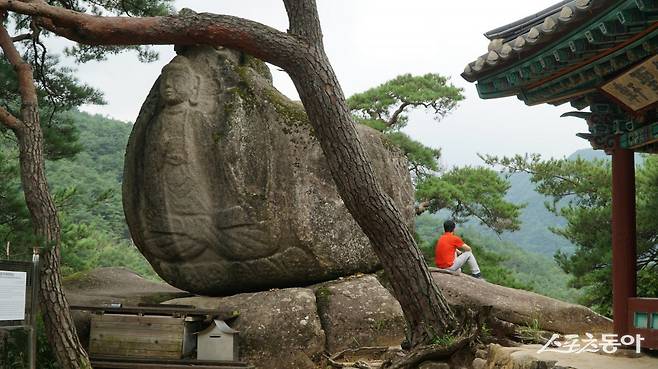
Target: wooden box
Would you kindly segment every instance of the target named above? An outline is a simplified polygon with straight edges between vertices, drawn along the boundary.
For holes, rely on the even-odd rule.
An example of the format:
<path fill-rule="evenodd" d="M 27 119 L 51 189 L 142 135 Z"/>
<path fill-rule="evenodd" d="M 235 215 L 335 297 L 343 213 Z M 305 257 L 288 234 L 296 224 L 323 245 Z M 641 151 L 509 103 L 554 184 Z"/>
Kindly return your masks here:
<path fill-rule="evenodd" d="M 90 343 L 89 350 L 91 356 L 107 356 L 135 358 L 181 359 L 184 354 L 184 342 L 186 338 L 185 317 L 109 314 L 101 315 L 92 315 L 90 331 Z"/>

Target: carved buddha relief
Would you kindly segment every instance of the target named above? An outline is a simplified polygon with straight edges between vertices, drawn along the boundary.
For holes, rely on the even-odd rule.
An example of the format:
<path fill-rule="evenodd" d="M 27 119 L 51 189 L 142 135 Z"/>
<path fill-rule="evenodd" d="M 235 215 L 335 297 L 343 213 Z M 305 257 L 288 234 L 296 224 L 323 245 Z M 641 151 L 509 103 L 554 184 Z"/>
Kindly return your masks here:
<path fill-rule="evenodd" d="M 152 182 L 157 186 L 147 194 L 146 228 L 144 238 L 146 249 L 162 260 L 183 262 L 202 258 L 208 253 L 213 253 L 228 260 L 247 260 L 270 256 L 277 248 L 269 241 L 263 226 L 250 215 L 238 192 L 214 189 L 217 184 L 229 187 L 236 187 L 236 178 L 233 169 L 233 163 L 213 160 L 213 133 L 216 129 L 203 112 L 196 109 L 201 79 L 192 69 L 186 57 L 178 56 L 163 69 L 159 89 L 162 105 L 161 109 L 150 125 L 144 166 L 145 178 L 158 178 Z"/>

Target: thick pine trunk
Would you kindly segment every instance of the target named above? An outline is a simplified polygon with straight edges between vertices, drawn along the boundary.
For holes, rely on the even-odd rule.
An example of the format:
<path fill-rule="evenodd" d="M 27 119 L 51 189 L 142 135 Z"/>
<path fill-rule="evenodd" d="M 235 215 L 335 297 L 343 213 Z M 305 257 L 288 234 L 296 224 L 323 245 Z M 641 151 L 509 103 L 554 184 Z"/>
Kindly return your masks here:
<path fill-rule="evenodd" d="M 457 325 L 454 315 L 445 299 L 432 279 L 422 254 L 404 220 L 391 198 L 385 194 L 375 177 L 367 155 L 361 143 L 338 81 L 322 48 L 317 46 L 301 57 L 305 62 L 291 68 L 289 72 L 296 86 L 324 152 L 337 187 L 345 205 L 368 237 L 387 274 L 395 296 L 400 303 L 409 328 L 408 339 L 412 346 L 430 342 L 433 338 L 454 333 Z"/>
<path fill-rule="evenodd" d="M 361 143 L 339 82 L 324 51 L 321 28 L 315 0 L 284 0 L 290 21 L 289 32 L 308 46 L 299 50 L 292 50 L 291 57 L 284 66 L 294 82 L 322 148 L 341 197 L 349 211 L 367 236 L 387 275 L 394 294 L 401 306 L 408 326 L 407 338 L 411 347 L 429 343 L 435 338 L 456 332 L 458 324 L 447 302 L 432 279 L 423 257 L 402 215 L 390 197 L 386 195 L 376 179 L 368 157 Z"/>
<path fill-rule="evenodd" d="M 39 239 L 39 245 L 42 251 L 41 261 L 40 288 L 40 304 L 48 339 L 59 364 L 65 369 L 83 369 L 92 368 L 89 359 L 80 342 L 62 288 L 60 269 L 60 252 L 61 230 L 56 208 L 49 191 L 45 171 L 43 147 L 43 134 L 40 126 L 38 110 L 35 102 L 31 106 L 25 103 L 22 110 L 23 125 L 16 133 L 19 147 L 21 180 L 27 205 L 35 233 Z"/>
<path fill-rule="evenodd" d="M 22 57 L 14 45 L 13 41 L 3 25 L 7 14 L 0 11 L 0 45 L 3 55 L 16 71 L 21 99 L 21 115 L 20 120 L 0 106 L 0 121 L 14 132 L 18 142 L 21 180 L 24 194 L 38 244 L 34 246 L 42 250 L 42 261 L 40 273 L 40 301 L 47 335 L 59 363 L 65 369 L 84 369 L 91 368 L 90 361 L 79 340 L 61 284 L 60 261 L 61 230 L 55 205 L 49 191 L 45 170 L 43 134 L 40 123 L 37 93 L 32 68 Z"/>

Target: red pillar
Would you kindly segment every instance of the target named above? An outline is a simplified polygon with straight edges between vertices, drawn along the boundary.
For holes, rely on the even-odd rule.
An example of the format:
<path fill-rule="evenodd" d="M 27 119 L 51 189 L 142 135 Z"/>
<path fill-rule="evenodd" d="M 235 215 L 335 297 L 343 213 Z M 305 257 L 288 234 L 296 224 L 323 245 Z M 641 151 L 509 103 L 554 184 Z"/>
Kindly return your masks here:
<path fill-rule="evenodd" d="M 612 157 L 612 239 L 613 307 L 614 329 L 616 334 L 624 335 L 628 333 L 629 326 L 628 311 L 628 298 L 636 296 L 636 214 L 635 181 L 634 152 L 630 150 L 620 148 L 618 139 Z"/>

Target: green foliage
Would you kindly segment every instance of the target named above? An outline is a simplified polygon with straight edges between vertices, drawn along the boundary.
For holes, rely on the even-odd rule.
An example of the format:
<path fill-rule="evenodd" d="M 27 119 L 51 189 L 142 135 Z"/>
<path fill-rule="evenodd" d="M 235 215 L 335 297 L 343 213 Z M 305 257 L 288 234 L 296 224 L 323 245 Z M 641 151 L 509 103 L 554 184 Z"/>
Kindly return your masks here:
<path fill-rule="evenodd" d="M 4 345 L 0 343 L 0 369 L 28 369 L 28 354 L 27 349 L 29 336 L 27 330 L 11 330 L 5 338 Z M 36 331 L 37 335 L 37 353 L 36 357 L 38 369 L 61 369 L 57 363 L 52 348 L 48 342 L 42 317 L 40 315 L 37 319 Z"/>
<path fill-rule="evenodd" d="M 409 163 L 410 171 L 416 175 L 416 178 L 425 178 L 429 176 L 434 172 L 440 171 L 438 161 L 441 155 L 441 150 L 432 148 L 424 145 L 419 142 L 414 140 L 404 133 L 400 132 L 391 132 L 387 134 L 387 136 L 391 143 L 402 150 Z"/>
<path fill-rule="evenodd" d="M 470 218 L 475 218 L 498 233 L 507 230 L 515 230 L 519 229 L 518 217 L 520 213 L 521 206 L 513 204 L 505 200 L 505 195 L 510 188 L 510 184 L 490 169 L 478 167 L 464 167 L 453 169 L 440 176 L 427 177 L 417 183 L 416 190 L 416 195 L 418 202 L 429 201 L 429 210 L 434 213 L 446 208 L 451 213 L 453 218 L 458 222 L 463 222 Z"/>
<path fill-rule="evenodd" d="M 449 84 L 447 78 L 436 74 L 428 74 L 421 76 L 413 76 L 409 74 L 405 74 L 376 87 L 350 97 L 347 102 L 357 122 L 371 127 L 386 134 L 392 143 L 402 149 L 410 164 L 410 170 L 416 178 L 420 178 L 431 175 L 439 170 L 438 161 L 440 157 L 440 150 L 428 147 L 400 132 L 403 127 L 407 125 L 409 112 L 418 109 L 424 109 L 431 112 L 437 121 L 456 108 L 457 104 L 464 99 L 461 89 Z"/>
<path fill-rule="evenodd" d="M 160 16 L 171 14 L 174 10 L 172 6 L 173 0 L 132 0 L 128 1 L 122 0 L 109 0 L 101 1 L 79 0 L 70 0 L 67 7 L 79 12 L 88 12 L 97 15 L 106 15 L 110 14 L 118 16 L 124 15 L 133 17 Z M 61 3 L 59 0 L 56 2 Z"/>
<path fill-rule="evenodd" d="M 174 12 L 173 0 L 104 0 L 100 1 L 94 0 L 46 0 L 49 4 L 87 14 L 111 16 L 165 16 Z M 121 53 L 125 51 L 136 51 L 139 61 L 148 62 L 158 59 L 158 54 L 149 46 L 136 45 L 132 46 L 90 46 L 77 44 L 65 49 L 65 54 L 74 58 L 77 62 L 98 61 L 106 60 L 107 56 Z M 43 42 L 51 33 L 41 30 L 37 35 L 37 42 L 33 43 L 31 37 L 22 43 L 25 47 L 34 49 L 34 54 L 41 55 L 48 54 Z M 13 20 L 16 34 L 32 32 L 32 25 L 30 17 L 18 14 L 13 14 Z"/>
<path fill-rule="evenodd" d="M 100 91 L 88 85 L 81 83 L 74 75 L 76 70 L 70 67 L 60 66 L 60 60 L 57 56 L 41 53 L 42 51 L 32 48 L 28 48 L 25 56 L 26 60 L 31 62 L 34 66 L 35 75 L 40 103 L 40 109 L 42 114 L 52 114 L 53 111 L 62 112 L 67 112 L 84 104 L 104 104 L 103 95 Z M 46 122 L 50 119 L 44 119 Z"/>
<path fill-rule="evenodd" d="M 571 286 L 584 290 L 581 303 L 590 306 L 602 314 L 611 315 L 611 172 L 610 162 L 606 160 L 586 160 L 582 158 L 542 160 L 536 155 L 508 158 L 484 157 L 488 164 L 501 166 L 509 172 L 524 172 L 529 173 L 539 192 L 551 197 L 554 201 L 546 206 L 554 212 L 564 217 L 567 221 L 565 226 L 553 229 L 555 233 L 572 242 L 576 247 L 574 253 L 557 252 L 555 259 L 562 269 L 571 275 Z M 638 289 L 639 296 L 658 297 L 656 286 L 656 267 L 658 261 L 658 202 L 656 194 L 658 182 L 658 157 L 650 156 L 636 169 L 637 185 L 637 223 L 638 245 L 637 249 Z"/>
<path fill-rule="evenodd" d="M 1 135 L 0 136 L 0 179 L 0 220 L 0 244 L 3 252 L 7 246 L 12 250 L 17 245 L 31 245 L 34 240 L 32 233 L 32 229 L 24 199 L 22 194 L 19 176 L 17 154 L 12 141 Z"/>
<path fill-rule="evenodd" d="M 83 149 L 78 140 L 78 131 L 71 121 L 59 115 L 56 118 L 57 122 L 52 121 L 42 124 L 44 139 L 45 143 L 44 148 L 45 157 L 52 160 L 56 160 L 74 156 Z"/>
<path fill-rule="evenodd" d="M 609 162 L 602 160 L 588 160 L 578 157 L 572 160 L 564 159 L 554 159 L 542 160 L 540 155 L 535 154 L 517 155 L 511 158 L 491 156 L 480 156 L 488 165 L 504 167 L 509 173 L 523 172 L 531 174 L 531 181 L 535 184 L 538 192 L 552 197 L 554 201 L 549 207 L 552 211 L 558 211 L 554 207 L 560 202 L 565 200 L 570 204 L 577 204 L 589 207 L 599 207 L 608 204 L 611 198 L 610 177 L 610 167 Z"/>
<path fill-rule="evenodd" d="M 435 336 L 430 340 L 430 344 L 445 347 L 449 347 L 455 342 L 456 338 L 452 335 L 445 334 L 447 335 L 439 336 Z"/>
<path fill-rule="evenodd" d="M 382 120 L 376 119 L 369 119 L 355 118 L 356 121 L 360 124 L 362 124 L 370 127 L 378 131 L 383 132 L 387 131 L 388 127 L 386 123 Z"/>
<path fill-rule="evenodd" d="M 516 333 L 520 341 L 526 343 L 533 343 L 537 344 L 542 343 L 542 345 L 545 341 L 543 334 L 544 333 L 538 319 L 536 318 L 531 321 L 527 323 L 523 326 L 520 326 Z"/>
<path fill-rule="evenodd" d="M 115 267 L 120 266 L 125 267 L 147 278 L 154 279 L 158 278 L 139 251 L 127 240 L 113 237 L 109 234 L 99 230 L 95 225 L 72 223 L 68 221 L 63 221 L 64 227 L 62 234 L 62 260 L 61 271 L 64 276 L 101 267 Z"/>
<path fill-rule="evenodd" d="M 356 94 L 348 99 L 348 105 L 354 114 L 363 119 L 371 119 L 385 122 L 388 129 L 397 130 L 405 126 L 408 121 L 407 111 L 418 108 L 422 108 L 432 113 L 437 121 L 442 119 L 457 106 L 458 102 L 463 100 L 462 89 L 456 87 L 449 83 L 447 78 L 437 74 L 428 74 L 421 76 L 413 76 L 409 74 L 404 74 L 362 93 Z"/>
<path fill-rule="evenodd" d="M 84 147 L 82 152 L 76 156 L 74 160 L 64 160 L 47 163 L 49 182 L 53 188 L 77 188 L 71 202 L 77 203 L 75 207 L 65 207 L 61 209 L 72 223 L 88 223 L 93 224 L 95 228 L 118 238 L 128 238 L 128 232 L 125 223 L 121 201 L 121 183 L 123 175 L 123 163 L 124 151 L 132 126 L 126 123 L 115 121 L 98 116 L 93 116 L 77 113 L 70 113 L 71 118 L 75 120 L 80 133 L 80 141 Z"/>
<path fill-rule="evenodd" d="M 27 368 L 28 353 L 24 351 L 28 341 L 27 332 L 15 330 L 7 332 L 7 336 L 2 337 L 3 341 L 0 345 L 1 350 L 0 355 L 0 369 L 22 369 Z"/>
<path fill-rule="evenodd" d="M 364 92 L 354 95 L 348 99 L 348 104 L 357 122 L 371 127 L 384 133 L 388 141 L 402 151 L 409 163 L 409 169 L 417 189 L 418 212 L 430 211 L 435 212 L 447 208 L 457 220 L 462 222 L 470 218 L 475 218 L 498 233 L 508 230 L 517 230 L 519 226 L 518 218 L 521 207 L 505 200 L 505 195 L 510 186 L 494 172 L 488 169 L 478 168 L 456 168 L 445 174 L 439 164 L 441 150 L 426 146 L 399 131 L 408 123 L 408 113 L 415 109 L 425 109 L 431 112 L 437 121 L 441 119 L 456 107 L 458 103 L 464 99 L 461 89 L 449 84 L 447 79 L 437 74 L 427 74 L 419 77 L 405 74 Z"/>
<path fill-rule="evenodd" d="M 45 157 L 54 160 L 73 156 L 81 150 L 78 140 L 78 131 L 65 112 L 82 104 L 103 104 L 102 94 L 91 87 L 81 83 L 73 76 L 74 69 L 57 66 L 58 59 L 47 55 L 41 57 L 36 55 L 34 50 L 28 49 L 25 56 L 27 60 L 34 64 L 37 93 L 45 147 Z M 0 105 L 19 118 L 20 103 L 17 76 L 12 67 L 4 58 L 0 58 Z M 0 128 L 1 134 L 5 128 Z"/>
<path fill-rule="evenodd" d="M 511 257 L 504 254 L 499 254 L 489 250 L 483 245 L 474 243 L 466 237 L 465 242 L 472 247 L 474 255 L 476 255 L 482 273 L 489 282 L 508 287 L 517 289 L 521 289 L 529 291 L 535 291 L 534 286 L 521 280 L 519 275 L 505 266 L 505 262 L 509 261 Z"/>
<path fill-rule="evenodd" d="M 62 273 L 66 275 L 99 267 L 110 266 L 124 266 L 148 278 L 157 278 L 151 267 L 131 242 L 125 222 L 121 200 L 121 185 L 123 174 L 123 165 L 124 151 L 132 126 L 128 124 L 101 117 L 78 113 L 70 113 L 80 131 L 80 137 L 84 150 L 73 159 L 48 162 L 47 167 L 49 179 L 52 188 L 75 188 L 75 192 L 69 194 L 68 200 L 60 205 L 62 225 Z"/>

